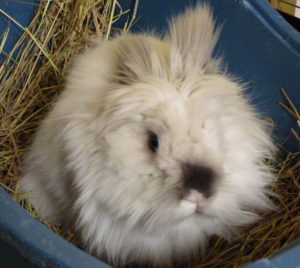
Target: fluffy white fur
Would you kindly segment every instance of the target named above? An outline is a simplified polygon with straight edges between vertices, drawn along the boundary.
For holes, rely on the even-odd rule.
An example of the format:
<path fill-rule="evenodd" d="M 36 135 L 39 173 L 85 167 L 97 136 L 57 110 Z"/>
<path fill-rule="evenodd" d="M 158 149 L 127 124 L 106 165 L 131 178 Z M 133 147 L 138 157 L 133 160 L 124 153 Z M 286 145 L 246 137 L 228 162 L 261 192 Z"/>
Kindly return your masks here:
<path fill-rule="evenodd" d="M 209 8 L 205 5 L 199 5 L 172 20 L 169 25 L 169 34 L 162 40 L 152 35 L 121 35 L 109 41 L 97 41 L 92 48 L 77 58 L 66 81 L 66 87 L 53 109 L 42 123 L 25 160 L 25 175 L 21 181 L 22 189 L 31 192 L 32 202 L 47 219 L 73 225 L 87 250 L 98 256 L 105 256 L 113 265 L 122 265 L 130 263 L 149 263 L 155 266 L 170 265 L 174 256 L 191 257 L 210 235 L 228 236 L 233 228 L 251 223 L 257 218 L 252 209 L 267 209 L 270 204 L 266 195 L 266 188 L 274 180 L 271 173 L 261 160 L 272 157 L 274 146 L 261 121 L 243 94 L 243 87 L 219 70 L 219 60 L 212 58 L 212 52 L 218 37 Z M 193 163 L 211 167 L 218 176 L 215 192 L 208 198 L 195 194 L 204 201 L 200 214 L 196 210 L 196 202 L 193 195 L 181 197 L 178 193 L 182 187 L 182 163 Z M 155 153 L 148 148 L 149 131 L 158 135 L 159 147 Z"/>

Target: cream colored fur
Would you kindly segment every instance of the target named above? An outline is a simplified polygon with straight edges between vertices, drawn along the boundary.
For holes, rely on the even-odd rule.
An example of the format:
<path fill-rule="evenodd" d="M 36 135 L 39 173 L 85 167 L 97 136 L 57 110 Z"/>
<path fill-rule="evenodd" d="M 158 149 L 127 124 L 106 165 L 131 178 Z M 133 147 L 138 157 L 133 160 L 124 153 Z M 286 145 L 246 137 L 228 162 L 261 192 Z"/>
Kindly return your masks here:
<path fill-rule="evenodd" d="M 21 181 L 22 188 L 31 193 L 33 203 L 45 217 L 52 221 L 72 225 L 81 238 L 86 249 L 98 256 L 105 256 L 113 265 L 123 265 L 130 262 L 147 263 L 158 266 L 171 265 L 174 256 L 189 257 L 197 253 L 198 246 L 204 246 L 209 235 L 229 236 L 233 228 L 251 223 L 257 218 L 252 209 L 269 209 L 270 203 L 266 195 L 266 189 L 274 179 L 270 171 L 261 161 L 265 158 L 272 158 L 274 147 L 264 125 L 244 96 L 244 88 L 219 70 L 220 61 L 211 57 L 218 36 L 208 5 L 199 5 L 170 21 L 170 31 L 163 40 L 148 34 L 141 35 L 129 34 L 119 36 L 109 41 L 99 40 L 91 48 L 77 58 L 66 80 L 66 87 L 53 109 L 41 124 L 25 161 L 25 174 Z M 183 202 L 177 193 L 182 184 L 182 170 L 180 165 L 184 162 L 210 166 L 219 176 L 215 193 L 205 201 L 202 213 L 195 213 L 195 207 Z M 159 146 L 157 152 L 151 152 L 147 145 L 149 131 L 158 134 Z"/>

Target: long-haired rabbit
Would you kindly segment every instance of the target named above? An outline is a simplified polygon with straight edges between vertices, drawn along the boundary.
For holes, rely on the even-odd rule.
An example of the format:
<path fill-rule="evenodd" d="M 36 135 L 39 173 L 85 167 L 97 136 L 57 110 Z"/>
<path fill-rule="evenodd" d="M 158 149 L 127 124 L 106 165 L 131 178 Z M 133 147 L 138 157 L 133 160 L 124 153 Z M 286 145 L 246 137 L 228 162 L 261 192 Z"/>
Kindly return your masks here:
<path fill-rule="evenodd" d="M 274 146 L 262 122 L 244 96 L 244 88 L 221 70 L 219 60 L 212 57 L 212 52 L 217 41 L 219 30 L 215 29 L 210 8 L 206 5 L 199 5 L 170 20 L 168 33 L 162 40 L 152 34 L 124 34 L 107 41 L 101 40 L 76 59 L 66 80 L 65 89 L 37 132 L 30 151 L 25 160 L 25 174 L 21 181 L 22 190 L 31 192 L 32 202 L 48 220 L 72 225 L 87 250 L 97 256 L 105 256 L 111 264 L 121 266 L 132 262 L 164 267 L 171 264 L 174 257 L 188 258 L 196 253 L 210 235 L 228 236 L 235 227 L 246 225 L 258 218 L 252 209 L 265 209 L 271 206 L 267 197 L 268 187 L 274 179 L 269 167 L 264 165 L 262 159 L 272 157 Z"/>

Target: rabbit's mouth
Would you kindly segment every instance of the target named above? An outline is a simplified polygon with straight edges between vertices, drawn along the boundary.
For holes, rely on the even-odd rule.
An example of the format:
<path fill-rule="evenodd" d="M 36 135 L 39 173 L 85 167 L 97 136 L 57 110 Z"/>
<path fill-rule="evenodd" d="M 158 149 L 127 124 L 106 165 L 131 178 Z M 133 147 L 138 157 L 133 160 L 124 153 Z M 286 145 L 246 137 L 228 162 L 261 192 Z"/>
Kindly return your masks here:
<path fill-rule="evenodd" d="M 201 193 L 197 191 L 192 189 L 189 193 L 182 201 L 184 205 L 192 210 L 194 210 L 195 213 L 202 213 L 205 206 L 207 202 L 207 198 Z"/>
<path fill-rule="evenodd" d="M 207 209 L 211 200 L 211 198 L 215 195 L 218 182 L 220 177 L 218 173 L 212 168 L 206 165 L 200 164 L 181 163 L 182 175 L 181 185 L 178 189 L 179 197 L 179 214 L 181 219 L 184 218 L 189 217 L 192 215 L 203 215 Z"/>
<path fill-rule="evenodd" d="M 180 202 L 179 204 L 179 208 L 183 215 L 184 216 L 188 217 L 194 214 L 203 214 L 205 207 L 207 206 L 208 200 L 203 194 L 196 190 L 192 189 L 191 189 Z"/>

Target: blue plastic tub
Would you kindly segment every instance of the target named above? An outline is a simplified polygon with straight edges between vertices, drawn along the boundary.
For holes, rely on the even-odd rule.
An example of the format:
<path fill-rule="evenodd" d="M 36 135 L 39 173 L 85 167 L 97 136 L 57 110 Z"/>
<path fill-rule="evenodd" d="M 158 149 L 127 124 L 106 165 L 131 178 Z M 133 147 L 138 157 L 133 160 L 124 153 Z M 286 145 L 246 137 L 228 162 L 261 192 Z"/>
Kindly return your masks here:
<path fill-rule="evenodd" d="M 222 54 L 230 72 L 245 81 L 250 81 L 252 101 L 264 115 L 272 118 L 276 124 L 275 135 L 281 141 L 290 135 L 290 127 L 296 127 L 296 121 L 279 107 L 278 102 L 284 100 L 279 89 L 284 88 L 296 106 L 300 108 L 300 34 L 295 30 L 264 0 L 210 0 L 218 24 L 223 24 L 223 29 L 215 53 Z M 0 188 L 0 262 L 2 267 L 81 267 L 110 267 L 65 241 L 34 219 L 11 199 L 4 191 Z M 166 19 L 171 15 L 182 11 L 186 5 L 195 3 L 197 1 L 169 0 L 163 0 L 158 3 L 147 0 L 140 0 L 138 12 L 139 21 L 133 28 L 134 32 L 154 28 L 160 33 L 166 28 Z M 296 241 L 287 248 L 280 251 L 268 259 L 261 260 L 248 267 L 300 267 L 300 243 Z M 26 27 L 33 14 L 34 5 L 30 6 L 21 3 L 1 0 L 0 7 L 20 22 Z M 10 43 L 7 43 L 6 52 L 11 48 L 20 33 L 19 29 L 10 22 L 11 28 Z M 0 14 L 0 36 L 9 24 L 5 17 Z M 130 7 L 132 1 L 118 1 L 125 7 Z M 288 145 L 289 149 L 293 151 L 295 144 L 290 138 Z"/>

